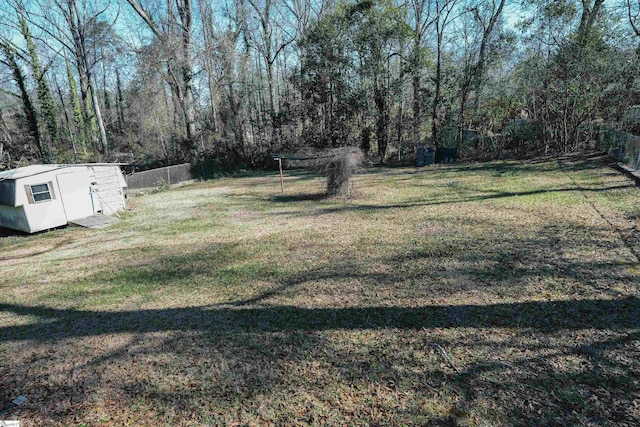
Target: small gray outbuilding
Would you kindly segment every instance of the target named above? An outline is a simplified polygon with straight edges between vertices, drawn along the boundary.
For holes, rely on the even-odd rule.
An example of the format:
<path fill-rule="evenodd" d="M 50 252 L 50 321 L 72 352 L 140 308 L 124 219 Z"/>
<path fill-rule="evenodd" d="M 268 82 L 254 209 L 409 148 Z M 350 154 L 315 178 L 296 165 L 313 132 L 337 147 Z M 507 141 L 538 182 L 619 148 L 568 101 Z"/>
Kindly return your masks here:
<path fill-rule="evenodd" d="M 125 207 L 124 189 L 127 185 L 119 164 L 103 163 L 93 164 L 61 165 L 33 165 L 0 172 L 0 227 L 32 233 L 65 225 L 71 221 L 98 214 L 111 215 Z"/>

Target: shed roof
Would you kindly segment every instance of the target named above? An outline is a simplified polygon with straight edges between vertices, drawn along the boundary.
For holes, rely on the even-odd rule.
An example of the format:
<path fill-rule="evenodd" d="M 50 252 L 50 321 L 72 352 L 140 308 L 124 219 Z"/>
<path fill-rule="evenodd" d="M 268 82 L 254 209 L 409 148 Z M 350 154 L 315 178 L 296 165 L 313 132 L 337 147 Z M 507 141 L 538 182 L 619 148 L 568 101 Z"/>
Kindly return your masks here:
<path fill-rule="evenodd" d="M 0 181 L 7 180 L 14 180 L 35 175 L 69 167 L 88 166 L 121 166 L 124 164 L 118 163 L 89 163 L 85 164 L 60 164 L 38 165 L 31 165 L 0 172 Z"/>
<path fill-rule="evenodd" d="M 60 168 L 60 165 L 32 165 L 0 172 L 0 180 L 13 180 L 46 172 Z"/>

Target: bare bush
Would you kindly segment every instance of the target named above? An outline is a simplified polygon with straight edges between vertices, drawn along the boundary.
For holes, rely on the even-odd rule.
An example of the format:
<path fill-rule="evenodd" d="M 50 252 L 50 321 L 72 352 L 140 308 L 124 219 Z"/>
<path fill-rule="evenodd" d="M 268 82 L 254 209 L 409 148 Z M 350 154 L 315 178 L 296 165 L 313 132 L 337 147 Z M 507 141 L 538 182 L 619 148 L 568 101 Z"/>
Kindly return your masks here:
<path fill-rule="evenodd" d="M 358 149 L 354 147 L 342 147 L 329 150 L 325 155 L 320 158 L 320 168 L 327 176 L 327 188 L 326 192 L 328 196 L 339 196 L 350 197 L 350 192 L 349 182 L 352 176 L 358 172 L 363 160 L 363 153 Z"/>

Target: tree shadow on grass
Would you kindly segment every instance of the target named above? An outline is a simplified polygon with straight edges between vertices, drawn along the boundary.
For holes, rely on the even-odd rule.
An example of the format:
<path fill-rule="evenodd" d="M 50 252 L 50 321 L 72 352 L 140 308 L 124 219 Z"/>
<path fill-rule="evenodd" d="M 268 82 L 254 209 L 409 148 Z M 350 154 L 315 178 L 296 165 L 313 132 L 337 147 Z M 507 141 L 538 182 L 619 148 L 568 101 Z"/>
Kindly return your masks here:
<path fill-rule="evenodd" d="M 236 308 L 197 307 L 141 310 L 112 312 L 53 308 L 0 303 L 0 311 L 23 316 L 35 316 L 41 320 L 36 324 L 0 327 L 0 342 L 27 340 L 32 341 L 48 341 L 79 337 L 120 333 L 149 333 L 167 331 L 197 331 L 220 332 L 247 331 L 262 332 L 350 330 L 392 328 L 401 329 L 466 328 L 526 328 L 547 332 L 577 329 L 598 329 L 617 330 L 640 327 L 640 300 L 634 296 L 614 300 L 606 299 L 594 299 L 559 301 L 540 301 L 478 305 L 402 307 L 306 308 L 291 306 Z M 465 314 L 454 322 L 448 317 L 452 307 Z"/>
<path fill-rule="evenodd" d="M 200 286 L 219 286 L 259 277 L 276 285 L 271 288 L 252 290 L 254 294 L 220 305 L 113 311 L 68 309 L 1 303 L 0 313 L 15 322 L 0 328 L 0 343 L 7 349 L 24 353 L 18 364 L 0 367 L 0 379 L 8 386 L 0 391 L 0 398 L 8 401 L 23 392 L 30 398 L 29 417 L 44 424 L 71 424 L 81 420 L 99 426 L 100 419 L 89 419 L 102 397 L 149 419 L 115 419 L 114 424 L 251 424 L 251 420 L 273 425 L 308 424 L 377 424 L 462 425 L 476 419 L 490 424 L 521 425 L 639 424 L 640 414 L 637 408 L 640 312 L 637 294 L 620 294 L 609 288 L 634 280 L 625 269 L 636 266 L 632 261 L 616 262 L 617 258 L 575 260 L 564 255 L 575 247 L 593 248 L 594 254 L 623 248 L 601 238 L 606 229 L 559 228 L 541 228 L 534 238 L 523 239 L 500 230 L 488 239 L 453 235 L 419 236 L 410 248 L 397 247 L 394 254 L 360 265 L 337 259 L 312 269 L 287 274 L 249 265 L 251 254 L 234 245 L 218 245 L 187 253 L 160 256 L 143 266 L 127 266 L 114 273 L 105 270 L 83 280 L 114 286 L 171 288 L 173 281 L 209 276 Z M 286 304 L 281 297 L 319 294 L 317 283 L 348 284 L 338 290 L 345 290 L 354 280 L 361 284 L 361 293 L 390 290 L 386 300 L 346 307 L 309 307 Z M 543 293 L 552 287 L 538 287 L 539 293 L 526 294 L 525 284 L 532 280 L 574 283 L 584 293 L 558 292 L 552 302 Z M 458 291 L 481 294 L 486 302 L 457 302 Z M 408 287 L 417 302 L 396 303 Z M 417 301 L 424 293 L 443 302 L 426 304 Z M 432 344 L 439 344 L 451 358 L 456 370 Z M 380 262 L 389 268 L 380 270 L 372 267 Z M 496 294 L 510 290 L 509 299 Z M 230 271 L 226 280 L 217 270 Z"/>
<path fill-rule="evenodd" d="M 634 410 L 623 407 L 638 385 L 629 380 L 633 366 L 622 363 L 620 353 L 627 352 L 633 361 L 640 325 L 640 301 L 636 296 L 485 304 L 450 304 L 411 306 L 366 306 L 339 308 L 309 308 L 293 306 L 260 306 L 272 298 L 310 280 L 345 280 L 353 278 L 390 285 L 403 278 L 401 273 L 381 275 L 347 268 L 320 269 L 284 278 L 280 287 L 226 305 L 157 309 L 108 311 L 82 310 L 0 303 L 0 313 L 28 319 L 30 323 L 0 327 L 0 343 L 30 347 L 34 356 L 23 364 L 49 372 L 57 360 L 50 350 L 74 342 L 100 346 L 117 336 L 132 337 L 123 344 L 73 364 L 68 377 L 51 380 L 44 387 L 35 369 L 18 375 L 15 367 L 0 368 L 0 374 L 12 383 L 0 397 L 8 400 L 23 392 L 35 402 L 29 414 L 56 423 L 87 416 L 88 397 L 108 389 L 112 399 L 143 406 L 178 424 L 187 414 L 197 412 L 202 422 L 225 423 L 230 419 L 203 408 L 215 401 L 217 408 L 241 406 L 254 415 L 278 424 L 300 421 L 300 413 L 318 414 L 304 399 L 292 398 L 291 389 L 304 389 L 337 374 L 337 384 L 360 399 L 370 396 L 372 386 L 389 397 L 375 404 L 380 419 L 369 419 L 366 405 L 358 404 L 354 416 L 362 422 L 384 423 L 392 413 L 430 425 L 463 425 L 462 417 L 475 413 L 489 399 L 502 404 L 509 424 L 529 425 L 541 421 L 604 419 L 610 417 L 621 422 L 635 418 Z M 450 351 L 463 347 L 476 354 L 496 345 L 482 340 L 486 331 L 503 335 L 522 330 L 523 334 L 504 346 L 504 351 L 523 354 L 505 364 L 495 360 L 468 362 L 457 371 L 447 365 L 429 343 L 437 342 Z M 546 255 L 529 250 L 546 242 L 545 237 L 522 247 L 509 240 L 495 255 L 500 259 L 530 257 L 524 261 L 538 265 L 548 261 Z M 406 398 L 407 392 L 423 399 L 455 401 L 453 413 L 439 418 L 435 413 L 420 407 L 398 407 L 392 400 Z M 291 400 L 292 412 L 269 417 L 250 407 L 252 401 L 270 398 Z M 326 333 L 373 334 L 378 338 L 365 345 L 341 347 L 327 340 Z M 502 273 L 487 265 L 463 273 L 490 279 L 498 285 Z M 610 265 L 570 265 L 566 271 L 551 268 L 536 274 L 571 274 L 570 270 L 611 269 Z M 587 368 L 574 373 L 559 367 L 558 360 L 569 357 L 580 360 Z M 120 273 L 139 284 L 158 280 L 134 269 Z M 308 364 L 325 366 L 324 371 L 291 376 L 287 369 L 305 369 Z M 414 253 L 389 261 L 399 268 L 423 255 Z M 513 278 L 534 274 L 533 270 L 504 265 Z M 575 336 L 586 332 L 602 337 L 584 344 L 576 343 Z M 171 276 L 176 279 L 199 266 L 197 261 Z M 586 407 L 579 402 L 595 395 L 599 400 Z M 175 265 L 175 260 L 159 260 L 156 267 Z M 130 376 L 122 370 L 137 369 L 146 373 Z M 545 342 L 546 337 L 562 337 L 559 343 Z M 329 401 L 332 397 L 314 389 L 314 393 Z M 557 238 L 553 243 L 560 251 L 564 243 Z M 197 384 L 197 391 L 184 384 L 184 380 Z M 230 254 L 229 263 L 243 253 Z M 415 359 L 415 354 L 425 354 L 425 360 Z M 534 336 L 543 342 L 528 341 Z M 512 252 L 517 247 L 521 255 Z"/>
<path fill-rule="evenodd" d="M 504 161 L 500 162 L 472 163 L 463 164 L 443 165 L 437 172 L 456 174 L 476 174 L 474 173 L 489 174 L 495 176 L 508 176 L 527 175 L 531 173 L 538 173 L 549 172 L 557 170 L 557 165 L 552 162 L 534 163 L 523 161 Z"/>
<path fill-rule="evenodd" d="M 325 193 L 301 193 L 297 194 L 292 194 L 276 195 L 271 197 L 270 199 L 272 202 L 283 203 L 302 202 L 309 201 L 320 201 L 329 199 Z"/>
<path fill-rule="evenodd" d="M 447 172 L 474 173 L 478 172 L 496 175 L 512 176 L 540 172 L 549 172 L 556 171 L 560 168 L 573 171 L 598 169 L 611 164 L 611 160 L 608 156 L 601 153 L 595 153 L 588 155 L 580 154 L 576 155 L 552 156 L 527 160 L 511 160 L 486 162 L 461 163 L 450 166 L 444 166 L 442 170 Z"/>
<path fill-rule="evenodd" d="M 632 297 L 613 300 L 601 299 L 472 305 L 405 307 L 362 307 L 331 309 L 288 307 L 219 308 L 204 307 L 106 312 L 0 304 L 0 312 L 38 318 L 38 323 L 0 328 L 0 342 L 29 342 L 35 359 L 25 362 L 30 371 L 15 379 L 0 397 L 9 399 L 9 393 L 27 393 L 53 421 L 67 420 L 87 403 L 86 398 L 104 387 L 111 387 L 115 397 L 134 405 L 151 405 L 158 413 L 184 416 L 213 401 L 218 405 L 244 405 L 249 412 L 252 400 L 270 397 L 291 399 L 291 390 L 310 387 L 309 381 L 328 381 L 323 387 L 340 386 L 367 397 L 372 387 L 390 396 L 376 405 L 378 410 L 403 411 L 407 419 L 437 420 L 433 413 L 418 407 L 401 408 L 393 405 L 391 398 L 402 397 L 410 392 L 422 397 L 454 399 L 457 410 L 444 418 L 457 423 L 460 417 L 478 410 L 490 398 L 506 406 L 500 409 L 509 415 L 509 424 L 525 425 L 542 420 L 552 423 L 561 420 L 601 419 L 612 414 L 602 407 L 615 395 L 615 419 L 620 422 L 634 418 L 633 410 L 622 406 L 639 386 L 629 377 L 634 365 L 625 364 L 622 354 L 634 361 L 640 326 L 640 299 Z M 32 378 L 44 366 L 65 362 L 56 358 L 54 350 L 73 340 L 92 346 L 113 336 L 131 337 L 121 345 L 83 363 L 73 362 L 69 377 L 47 380 Z M 522 337 L 502 345 L 502 351 L 519 354 L 503 364 L 486 330 L 498 335 L 526 331 Z M 330 331 L 376 337 L 354 346 L 340 346 L 328 341 L 323 334 Z M 464 348 L 473 356 L 461 366 L 455 354 L 450 352 L 456 370 L 447 364 L 431 343 L 436 342 L 450 351 Z M 594 331 L 604 338 L 581 345 L 571 341 L 575 332 Z M 568 358 L 581 360 L 583 365 L 577 373 L 563 367 L 561 362 Z M 273 422 L 292 422 L 300 416 L 286 414 Z M 319 366 L 303 375 L 291 375 L 288 369 L 308 370 L 310 366 Z M 581 399 L 596 395 L 601 401 L 583 406 Z M 0 370 L 5 380 L 13 377 L 12 367 Z M 488 348 L 494 349 L 490 360 L 481 360 Z M 452 309 L 465 315 L 452 320 L 449 313 Z M 366 420 L 367 406 L 356 408 Z M 303 398 L 288 404 L 307 406 Z M 141 370 L 134 375 L 126 375 L 131 368 Z M 529 338 L 543 339 L 539 346 Z M 445 330 L 459 331 L 449 336 Z M 49 383 L 45 389 L 37 381 Z M 188 386 L 195 381 L 196 389 Z"/>
<path fill-rule="evenodd" d="M 364 204 L 362 203 L 328 207 L 325 208 L 321 207 L 309 211 L 308 209 L 298 212 L 280 212 L 279 215 L 300 216 L 312 216 L 332 214 L 344 212 L 369 212 L 382 211 L 394 209 L 413 209 L 423 207 L 465 203 L 471 203 L 505 199 L 503 200 L 513 199 L 514 202 L 519 201 L 524 197 L 558 193 L 567 193 L 592 192 L 597 193 L 624 189 L 632 187 L 632 183 L 601 188 L 571 187 L 552 189 L 539 189 L 519 192 L 499 191 L 488 191 L 480 195 L 466 196 L 460 197 L 456 195 L 444 197 L 439 197 L 435 200 L 424 200 L 414 201 L 392 204 Z M 272 200 L 279 201 L 290 202 L 316 200 L 322 199 L 324 195 L 311 195 L 274 196 Z"/>
<path fill-rule="evenodd" d="M 281 212 L 280 215 L 291 215 L 298 216 L 332 214 L 343 212 L 374 211 L 382 211 L 392 209 L 410 209 L 423 207 L 497 200 L 510 200 L 518 201 L 525 197 L 551 194 L 574 193 L 604 193 L 611 191 L 631 188 L 635 185 L 630 182 L 622 185 L 613 185 L 606 187 L 588 187 L 576 185 L 557 188 L 538 188 L 522 191 L 479 190 L 475 188 L 471 189 L 472 194 L 468 195 L 458 194 L 466 188 L 456 185 L 456 192 L 432 199 L 418 200 L 411 200 L 406 202 L 390 204 L 366 204 L 362 203 L 307 210 L 303 212 Z M 451 175 L 470 173 L 490 174 L 496 176 L 530 175 L 534 173 L 569 171 L 578 171 L 600 169 L 607 163 L 601 155 L 597 154 L 595 158 L 587 156 L 567 156 L 560 158 L 552 158 L 542 161 L 515 161 L 465 164 L 443 167 L 433 171 L 429 174 L 432 178 L 437 177 L 443 179 Z M 322 193 L 308 194 L 278 195 L 270 199 L 275 202 L 289 202 L 320 201 L 325 197 Z M 403 172 L 409 175 L 421 174 L 421 170 Z M 426 185 L 413 185 L 417 186 L 436 187 L 438 183 L 431 183 Z M 379 174 L 385 171 L 374 169 Z M 396 175 L 395 171 L 388 174 Z"/>

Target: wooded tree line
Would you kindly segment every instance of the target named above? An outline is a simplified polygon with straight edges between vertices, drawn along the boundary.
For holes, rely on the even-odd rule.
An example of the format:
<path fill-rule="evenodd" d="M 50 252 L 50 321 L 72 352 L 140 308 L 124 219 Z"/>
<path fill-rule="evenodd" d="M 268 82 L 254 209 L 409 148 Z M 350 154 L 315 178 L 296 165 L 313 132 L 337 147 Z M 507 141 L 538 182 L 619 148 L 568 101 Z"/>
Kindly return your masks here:
<path fill-rule="evenodd" d="M 624 119 L 629 107 L 639 103 L 638 70 L 640 55 L 640 0 L 224 0 L 100 0 L 3 0 L 0 34 L 0 168 L 35 162 L 133 161 L 170 164 L 199 157 L 214 159 L 222 165 L 264 166 L 272 153 L 355 145 L 385 161 L 410 160 L 417 144 L 458 147 L 464 157 L 488 158 L 508 152 L 523 155 L 588 149 L 602 126 L 634 126 Z"/>

